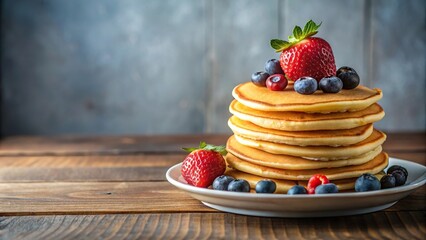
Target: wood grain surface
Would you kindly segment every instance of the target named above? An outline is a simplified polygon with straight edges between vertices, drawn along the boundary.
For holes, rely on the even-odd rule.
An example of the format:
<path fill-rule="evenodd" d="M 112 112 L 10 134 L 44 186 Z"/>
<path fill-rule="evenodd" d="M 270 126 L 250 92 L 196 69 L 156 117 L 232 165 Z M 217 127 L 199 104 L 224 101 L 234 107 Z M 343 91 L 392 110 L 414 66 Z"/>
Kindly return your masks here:
<path fill-rule="evenodd" d="M 225 144 L 228 135 L 194 135 L 188 136 L 163 136 L 69 137 L 10 137 L 0 141 L 0 239 L 181 239 L 330 239 L 426 239 L 426 185 L 419 189 L 390 208 L 376 213 L 355 216 L 328 218 L 310 218 L 298 219 L 253 217 L 224 213 L 207 207 L 184 192 L 177 189 L 166 181 L 165 174 L 169 167 L 182 161 L 185 156 L 180 147 L 197 145 L 202 140 L 216 144 Z M 384 149 L 393 157 L 405 159 L 426 165 L 426 138 L 424 133 L 399 133 L 389 134 Z"/>
<path fill-rule="evenodd" d="M 9 217 L 0 217 L 0 238 L 5 239 L 269 239 L 382 239 L 422 239 L 426 236 L 425 215 L 421 212 L 379 212 L 370 214 L 346 217 L 298 219 L 252 217 L 223 213 L 168 213 L 97 215 L 82 216 L 78 215 L 37 216 Z"/>

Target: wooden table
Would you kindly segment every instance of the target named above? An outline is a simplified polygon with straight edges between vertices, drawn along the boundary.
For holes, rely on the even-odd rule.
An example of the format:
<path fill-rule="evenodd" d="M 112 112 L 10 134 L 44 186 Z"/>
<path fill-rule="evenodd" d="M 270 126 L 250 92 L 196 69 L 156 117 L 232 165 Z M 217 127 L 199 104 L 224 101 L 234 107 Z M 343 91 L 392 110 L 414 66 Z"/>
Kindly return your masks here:
<path fill-rule="evenodd" d="M 65 239 L 134 238 L 169 239 L 192 238 L 263 239 L 301 238 L 328 239 L 358 238 L 363 239 L 378 238 L 401 239 L 426 239 L 426 199 L 425 186 L 390 208 L 376 213 L 345 217 L 306 219 L 267 218 L 237 215 L 217 211 L 204 206 L 198 201 L 168 183 L 165 178 L 165 172 L 171 166 L 182 161 L 186 154 L 179 149 L 183 146 L 196 146 L 202 140 L 215 144 L 224 144 L 227 136 L 221 135 L 195 135 L 191 136 L 134 136 L 112 137 L 11 137 L 0 140 L 0 239 Z M 389 134 L 384 148 L 391 156 L 409 160 L 426 165 L 426 138 L 424 133 L 407 134 Z"/>

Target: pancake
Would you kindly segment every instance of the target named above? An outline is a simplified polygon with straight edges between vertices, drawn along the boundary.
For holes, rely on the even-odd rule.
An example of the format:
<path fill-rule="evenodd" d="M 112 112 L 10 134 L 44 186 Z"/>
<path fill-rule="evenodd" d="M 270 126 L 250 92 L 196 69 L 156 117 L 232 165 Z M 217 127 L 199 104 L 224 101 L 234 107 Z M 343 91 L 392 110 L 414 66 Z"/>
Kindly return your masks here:
<path fill-rule="evenodd" d="M 255 189 L 257 182 L 264 179 L 270 179 L 276 183 L 276 189 L 275 193 L 280 194 L 286 194 L 289 189 L 295 185 L 301 185 L 305 187 L 307 186 L 307 181 L 300 181 L 288 180 L 276 179 L 266 178 L 254 175 L 236 170 L 232 169 L 228 169 L 225 174 L 226 175 L 234 177 L 236 179 L 244 179 L 248 181 L 251 189 Z M 350 178 L 348 179 L 333 180 L 332 183 L 336 184 L 340 192 L 341 191 L 345 191 L 354 189 L 355 182 L 357 178 Z M 382 175 L 376 173 L 376 177 L 380 178 Z"/>
<path fill-rule="evenodd" d="M 237 170 L 259 176 L 265 178 L 277 179 L 292 180 L 309 180 L 310 177 L 315 174 L 325 174 L 330 180 L 334 180 L 350 178 L 355 178 L 365 173 L 375 174 L 380 172 L 388 166 L 388 156 L 384 151 L 368 162 L 360 165 L 348 166 L 336 168 L 311 169 L 309 170 L 287 170 L 268 167 L 257 165 L 240 159 L 230 153 L 226 154 L 226 161 L 229 167 Z"/>
<path fill-rule="evenodd" d="M 302 131 L 325 130 L 351 129 L 381 120 L 385 114 L 382 108 L 378 104 L 374 104 L 365 109 L 354 112 L 342 112 L 326 114 L 318 113 L 286 112 L 269 112 L 257 110 L 248 107 L 235 100 L 230 103 L 229 110 L 230 112 L 240 119 L 251 122 L 256 125 L 264 128 L 281 130 L 286 131 Z"/>
<path fill-rule="evenodd" d="M 324 93 L 321 91 L 317 91 L 313 94 L 308 96 L 300 94 L 294 91 L 294 90 L 291 84 L 283 91 L 272 91 L 264 87 L 258 87 L 250 82 L 246 82 L 239 85 L 234 88 L 232 94 L 235 99 L 247 106 L 254 109 L 265 111 L 285 111 L 308 112 L 333 112 L 356 111 L 364 109 L 376 102 L 382 98 L 382 93 L 380 89 L 371 89 L 360 85 L 354 89 L 348 90 L 342 90 L 338 93 L 334 94 Z"/>
<path fill-rule="evenodd" d="M 369 136 L 370 136 L 373 130 L 373 125 L 369 124 L 352 129 L 338 130 L 299 131 L 286 131 L 271 129 L 267 129 L 256 125 L 250 122 L 242 120 L 235 116 L 232 116 L 228 121 L 228 125 L 235 134 L 251 139 L 292 145 L 307 146 L 319 145 L 334 146 L 351 145 L 363 141 Z"/>
<path fill-rule="evenodd" d="M 306 146 L 306 147 L 291 145 L 274 143 L 270 142 L 254 140 L 250 139 L 234 134 L 236 140 L 241 144 L 274 154 L 281 154 L 302 157 L 314 160 L 320 160 L 324 161 L 342 159 L 346 159 L 366 153 L 374 149 L 383 144 L 386 139 L 386 134 L 374 129 L 372 134 L 366 139 L 358 143 L 353 145 L 337 147 L 323 146 Z"/>
<path fill-rule="evenodd" d="M 342 167 L 352 165 L 358 165 L 363 164 L 371 160 L 383 151 L 381 146 L 380 146 L 364 154 L 345 160 L 323 161 L 315 161 L 293 156 L 285 155 L 272 154 L 240 144 L 233 135 L 227 140 L 226 150 L 233 155 L 243 160 L 257 165 L 281 169 L 297 170 L 310 169 L 329 168 Z"/>

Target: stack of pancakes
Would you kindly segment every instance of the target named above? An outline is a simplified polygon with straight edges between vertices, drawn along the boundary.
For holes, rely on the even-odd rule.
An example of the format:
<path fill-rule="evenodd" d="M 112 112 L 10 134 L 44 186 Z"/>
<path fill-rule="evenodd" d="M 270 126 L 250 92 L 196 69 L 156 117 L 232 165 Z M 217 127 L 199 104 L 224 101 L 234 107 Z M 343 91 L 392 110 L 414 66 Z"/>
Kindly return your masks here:
<path fill-rule="evenodd" d="M 353 189 L 356 178 L 365 173 L 369 173 L 379 175 L 388 164 L 388 157 L 381 147 L 386 138 L 385 134 L 373 128 L 373 123 L 380 120 L 384 117 L 384 110 L 376 103 L 382 96 L 380 89 L 370 89 L 361 85 L 351 90 L 343 90 L 335 94 L 325 93 L 318 91 L 311 95 L 302 95 L 295 92 L 291 84 L 283 91 L 272 91 L 264 87 L 259 87 L 248 81 L 235 87 L 232 94 L 235 99 L 230 105 L 230 111 L 233 115 L 227 123 L 234 133 L 227 141 L 227 154 L 226 159 L 229 169 L 226 174 L 248 180 L 252 188 L 260 179 L 273 179 L 277 184 L 277 192 L 285 193 L 288 189 L 297 184 L 306 186 L 308 179 L 315 174 L 324 174 L 342 190 Z"/>

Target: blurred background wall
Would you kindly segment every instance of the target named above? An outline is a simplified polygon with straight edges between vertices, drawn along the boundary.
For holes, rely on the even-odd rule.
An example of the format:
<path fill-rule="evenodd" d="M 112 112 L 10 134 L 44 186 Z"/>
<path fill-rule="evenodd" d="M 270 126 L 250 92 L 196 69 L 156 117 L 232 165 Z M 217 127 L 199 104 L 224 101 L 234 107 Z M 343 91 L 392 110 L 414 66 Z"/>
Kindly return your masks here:
<path fill-rule="evenodd" d="M 250 80 L 251 73 L 262 69 L 267 59 L 279 57 L 268 44 L 271 38 L 287 38 L 294 25 L 303 25 L 309 19 L 322 23 L 318 36 L 327 39 L 333 48 L 337 66 L 347 65 L 355 68 L 361 76 L 362 84 L 383 89 L 384 96 L 380 103 L 386 111 L 386 117 L 375 126 L 389 132 L 425 130 L 425 69 L 426 39 L 425 18 L 426 0 L 268 0 L 264 1 L 248 0 L 28 0 L 0 0 L 1 4 L 1 127 L 2 135 L 111 134 L 145 134 L 228 133 L 227 121 L 232 88 L 239 83 Z"/>

